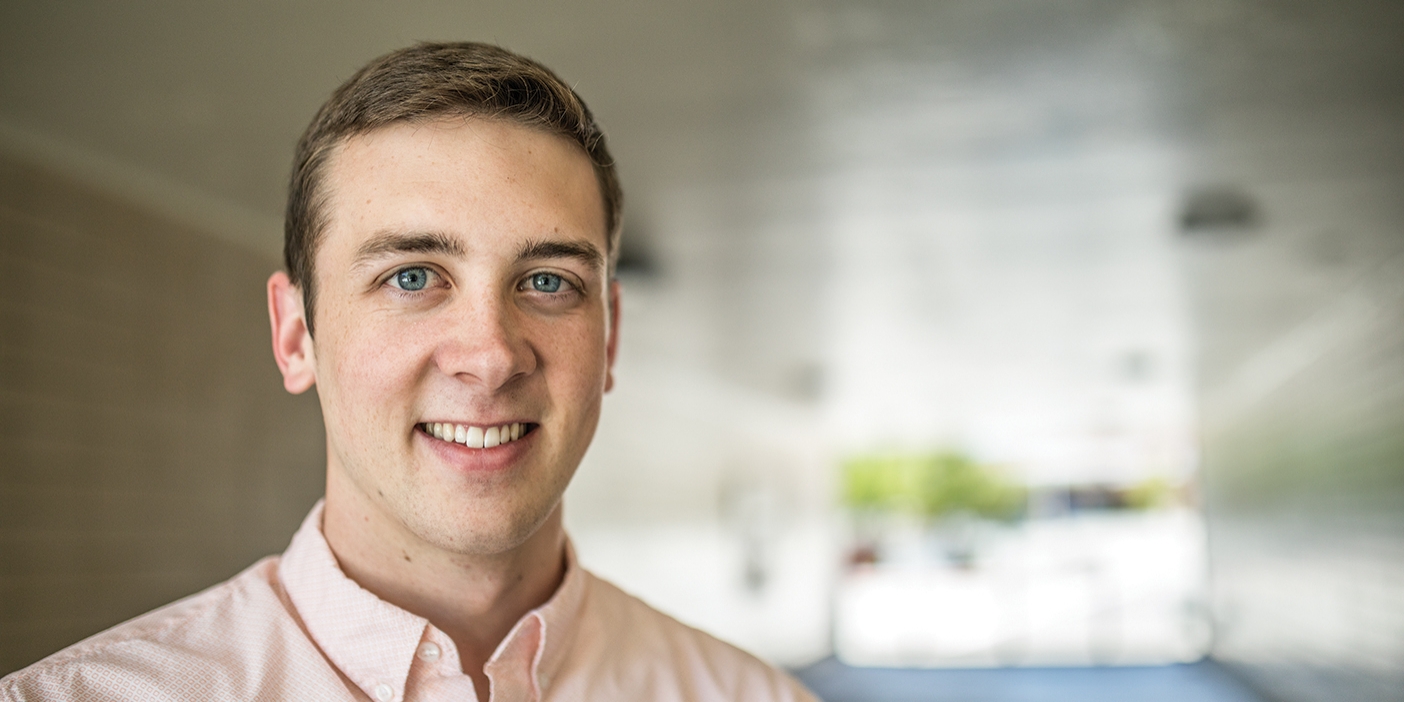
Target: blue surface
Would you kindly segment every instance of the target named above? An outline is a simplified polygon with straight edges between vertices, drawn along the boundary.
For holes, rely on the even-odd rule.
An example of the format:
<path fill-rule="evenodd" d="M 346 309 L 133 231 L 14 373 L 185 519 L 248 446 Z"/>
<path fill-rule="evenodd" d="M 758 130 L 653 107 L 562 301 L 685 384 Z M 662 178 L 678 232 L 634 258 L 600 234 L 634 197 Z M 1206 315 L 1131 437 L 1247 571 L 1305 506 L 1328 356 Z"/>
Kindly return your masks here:
<path fill-rule="evenodd" d="M 1016 668 L 965 670 L 886 669 L 849 667 L 831 657 L 793 673 L 825 702 L 1225 702 L 1264 702 L 1261 698 L 1217 664 L 1209 661 L 1191 664 L 1149 667 L 1103 668 Z"/>

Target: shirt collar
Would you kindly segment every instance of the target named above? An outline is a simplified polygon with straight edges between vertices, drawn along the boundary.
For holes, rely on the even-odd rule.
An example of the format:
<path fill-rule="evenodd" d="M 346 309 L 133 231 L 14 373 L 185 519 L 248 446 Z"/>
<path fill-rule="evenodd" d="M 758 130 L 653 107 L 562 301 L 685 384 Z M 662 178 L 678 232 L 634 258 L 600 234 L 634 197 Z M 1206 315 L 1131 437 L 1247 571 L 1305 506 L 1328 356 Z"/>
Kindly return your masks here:
<path fill-rule="evenodd" d="M 279 566 L 280 581 L 314 641 L 336 667 L 374 701 L 379 685 L 390 685 L 396 699 L 401 699 L 418 646 L 430 622 L 382 600 L 344 575 L 321 530 L 323 502 L 319 501 L 311 510 L 284 553 Z M 531 680 L 538 696 L 550 687 L 570 647 L 585 597 L 586 579 L 571 543 L 567 538 L 565 572 L 561 585 L 548 601 L 519 620 L 488 662 L 488 668 L 508 662 L 499 660 L 514 651 L 529 656 Z M 534 646 L 527 645 L 531 637 L 536 639 Z"/>
<path fill-rule="evenodd" d="M 567 537 L 565 574 L 561 584 L 554 595 L 544 604 L 527 616 L 536 616 L 541 621 L 541 643 L 534 660 L 533 675 L 541 692 L 549 688 L 570 649 L 576 632 L 586 591 L 586 578 L 583 570 L 578 564 L 572 542 Z"/>
<path fill-rule="evenodd" d="M 416 648 L 424 634 L 427 621 L 382 600 L 344 575 L 321 531 L 323 501 L 318 501 L 294 536 L 279 565 L 280 580 L 313 640 L 337 668 L 372 700 L 377 700 L 377 687 L 388 684 L 394 692 L 394 699 L 401 699 Z"/>

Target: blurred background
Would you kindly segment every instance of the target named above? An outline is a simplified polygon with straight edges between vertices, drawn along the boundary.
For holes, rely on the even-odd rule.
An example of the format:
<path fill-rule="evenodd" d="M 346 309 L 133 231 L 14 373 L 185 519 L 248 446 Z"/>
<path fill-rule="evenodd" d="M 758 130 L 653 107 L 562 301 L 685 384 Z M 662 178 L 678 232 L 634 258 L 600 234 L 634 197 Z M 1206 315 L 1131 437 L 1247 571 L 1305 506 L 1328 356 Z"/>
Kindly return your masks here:
<path fill-rule="evenodd" d="M 1401 700 L 1404 677 L 1404 6 L 1389 2 L 983 0 L 711 2 L 48 2 L 8 0 L 0 8 L 0 675 L 118 622 L 229 577 L 262 555 L 279 552 L 322 490 L 324 449 L 316 397 L 284 395 L 269 351 L 262 281 L 279 266 L 285 181 L 295 140 L 329 91 L 372 57 L 422 39 L 494 41 L 548 63 L 583 94 L 605 126 L 626 186 L 623 338 L 617 378 L 596 440 L 567 496 L 567 524 L 585 565 L 667 612 L 795 671 L 826 700 Z"/>

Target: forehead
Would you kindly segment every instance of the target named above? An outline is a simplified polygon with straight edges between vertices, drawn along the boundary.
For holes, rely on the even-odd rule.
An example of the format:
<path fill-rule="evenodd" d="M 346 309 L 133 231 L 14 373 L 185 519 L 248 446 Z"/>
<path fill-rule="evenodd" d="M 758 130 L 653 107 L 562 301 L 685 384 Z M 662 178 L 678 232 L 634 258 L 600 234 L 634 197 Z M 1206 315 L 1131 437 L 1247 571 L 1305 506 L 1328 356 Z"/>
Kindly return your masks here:
<path fill-rule="evenodd" d="M 438 232 L 463 239 L 469 248 L 488 246 L 507 237 L 554 238 L 561 236 L 589 239 L 604 249 L 607 244 L 604 205 L 592 164 L 582 148 L 564 137 L 504 121 L 476 118 L 456 118 L 430 121 L 397 123 L 349 138 L 338 148 L 329 161 L 324 182 L 326 225 L 320 250 L 342 249 L 386 231 Z"/>

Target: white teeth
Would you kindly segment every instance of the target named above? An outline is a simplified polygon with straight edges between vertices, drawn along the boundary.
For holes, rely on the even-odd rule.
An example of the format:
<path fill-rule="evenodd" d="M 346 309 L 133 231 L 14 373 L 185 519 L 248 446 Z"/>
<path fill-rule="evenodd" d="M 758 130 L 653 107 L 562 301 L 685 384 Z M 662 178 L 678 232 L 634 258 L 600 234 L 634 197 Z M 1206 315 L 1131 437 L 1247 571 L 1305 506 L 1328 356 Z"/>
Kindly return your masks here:
<path fill-rule="evenodd" d="M 427 433 L 444 441 L 464 444 L 471 448 L 492 448 L 521 438 L 525 433 L 525 426 L 520 423 L 513 423 L 485 429 L 478 427 L 435 422 L 423 425 Z"/>

